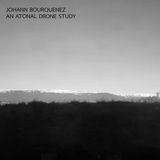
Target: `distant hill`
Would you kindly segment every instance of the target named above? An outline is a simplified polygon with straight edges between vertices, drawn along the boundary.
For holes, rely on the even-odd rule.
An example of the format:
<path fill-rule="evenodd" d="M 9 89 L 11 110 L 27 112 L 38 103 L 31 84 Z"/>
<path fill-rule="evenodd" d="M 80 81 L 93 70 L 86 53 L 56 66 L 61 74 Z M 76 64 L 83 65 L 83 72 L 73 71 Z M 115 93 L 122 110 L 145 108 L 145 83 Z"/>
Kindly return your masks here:
<path fill-rule="evenodd" d="M 84 102 L 89 102 L 108 101 L 124 101 L 125 99 L 125 97 L 112 94 L 108 93 L 68 93 L 61 93 L 51 92 L 33 91 L 29 91 L 17 90 L 15 91 L 10 91 L 0 92 L 0 102 L 3 103 L 17 103 L 24 102 L 39 101 L 50 103 L 51 102 L 68 102 L 73 101 Z"/>
<path fill-rule="evenodd" d="M 6 91 L 0 92 L 0 104 L 4 104 L 9 103 L 9 104 L 14 103 L 19 103 L 24 102 L 26 103 L 34 101 L 40 101 L 48 103 L 53 102 L 59 102 L 61 103 L 74 101 L 83 102 L 97 102 L 102 101 L 106 102 L 113 101 L 119 101 L 138 102 L 142 102 L 153 103 L 157 102 L 160 103 L 160 98 L 155 96 L 141 97 L 143 96 L 123 96 L 112 94 L 106 92 L 98 93 L 87 93 L 69 92 L 51 92 L 35 90 L 32 91 L 28 90 L 17 90 L 11 91 L 13 90 L 9 91 Z"/>

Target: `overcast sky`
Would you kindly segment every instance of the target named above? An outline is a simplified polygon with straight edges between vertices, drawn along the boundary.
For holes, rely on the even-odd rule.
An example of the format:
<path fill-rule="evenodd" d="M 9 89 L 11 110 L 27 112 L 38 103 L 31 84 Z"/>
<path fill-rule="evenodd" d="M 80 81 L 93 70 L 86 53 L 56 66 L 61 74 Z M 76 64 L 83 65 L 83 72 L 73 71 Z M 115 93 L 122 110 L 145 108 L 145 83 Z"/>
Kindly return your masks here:
<path fill-rule="evenodd" d="M 11 89 L 36 89 L 67 90 L 95 92 L 109 92 L 119 94 L 148 93 L 153 93 L 160 90 L 160 0 L 0 0 L 0 90 Z M 68 12 L 76 14 L 76 19 L 67 20 L 51 19 L 41 20 L 43 19 L 28 20 L 6 19 L 6 8 L 11 7 L 66 7 Z"/>

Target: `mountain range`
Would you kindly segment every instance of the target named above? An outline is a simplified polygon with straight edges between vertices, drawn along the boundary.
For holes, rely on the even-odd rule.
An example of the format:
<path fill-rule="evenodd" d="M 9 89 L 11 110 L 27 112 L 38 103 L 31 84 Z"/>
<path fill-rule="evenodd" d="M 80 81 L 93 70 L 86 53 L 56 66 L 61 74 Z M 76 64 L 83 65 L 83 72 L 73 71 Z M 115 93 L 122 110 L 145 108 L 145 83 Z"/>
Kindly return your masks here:
<path fill-rule="evenodd" d="M 22 102 L 26 103 L 34 101 L 40 101 L 48 103 L 55 102 L 59 102 L 61 103 L 74 101 L 83 102 L 93 102 L 106 101 L 104 102 L 113 101 L 121 101 L 140 102 L 160 102 L 160 98 L 158 98 L 154 96 L 143 97 L 139 96 L 122 96 L 104 92 L 100 93 L 87 93 L 69 92 L 70 91 L 64 92 L 54 92 L 35 90 L 13 90 L 8 91 L 1 91 L 0 94 L 0 104 L 20 103 Z"/>
<path fill-rule="evenodd" d="M 13 91 L 6 91 L 0 92 L 0 102 L 3 103 L 16 103 L 25 102 L 25 103 L 33 101 L 40 101 L 48 103 L 53 102 L 69 102 L 73 101 L 84 102 L 88 102 L 107 101 L 121 101 L 125 100 L 125 97 L 108 93 L 83 93 L 65 92 L 53 92 L 35 91 L 30 91 L 17 90 Z"/>

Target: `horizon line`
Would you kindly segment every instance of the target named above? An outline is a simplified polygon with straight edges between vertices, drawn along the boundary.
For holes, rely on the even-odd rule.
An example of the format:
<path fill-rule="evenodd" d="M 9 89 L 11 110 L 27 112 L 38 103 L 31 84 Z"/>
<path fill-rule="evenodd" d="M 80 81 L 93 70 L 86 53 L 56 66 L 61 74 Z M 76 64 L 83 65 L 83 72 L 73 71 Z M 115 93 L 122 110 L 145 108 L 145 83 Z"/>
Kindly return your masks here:
<path fill-rule="evenodd" d="M 58 89 L 60 90 L 45 89 L 3 89 L 5 90 L 0 90 L 0 92 L 10 92 L 19 91 L 32 92 L 36 91 L 40 92 L 44 93 L 42 92 L 55 93 L 71 93 L 76 94 L 91 93 L 96 94 L 101 93 L 105 93 L 121 96 L 139 96 L 146 97 L 155 96 L 160 92 L 148 93 L 143 93 L 145 92 L 141 93 L 135 93 L 129 94 L 125 93 L 127 94 L 121 93 L 123 94 L 114 93 L 106 91 L 82 91 L 68 90 Z"/>

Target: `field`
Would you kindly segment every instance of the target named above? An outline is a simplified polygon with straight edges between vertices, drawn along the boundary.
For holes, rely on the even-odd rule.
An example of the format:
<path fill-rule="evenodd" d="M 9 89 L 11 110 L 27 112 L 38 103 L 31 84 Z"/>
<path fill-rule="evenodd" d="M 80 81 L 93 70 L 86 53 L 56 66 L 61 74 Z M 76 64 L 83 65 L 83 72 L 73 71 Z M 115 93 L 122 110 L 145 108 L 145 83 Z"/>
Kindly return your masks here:
<path fill-rule="evenodd" d="M 17 104 L 8 104 L 0 106 L 0 144 L 1 148 L 0 153 L 0 159 L 14 159 L 12 158 L 27 160 L 32 158 L 36 160 L 85 160 L 83 159 L 92 160 L 139 160 L 137 159 L 154 160 L 160 160 L 160 103 L 142 103 L 120 102 L 111 102 L 83 103 L 76 102 L 66 103 L 54 103 L 32 102 L 27 104 L 23 103 Z"/>

